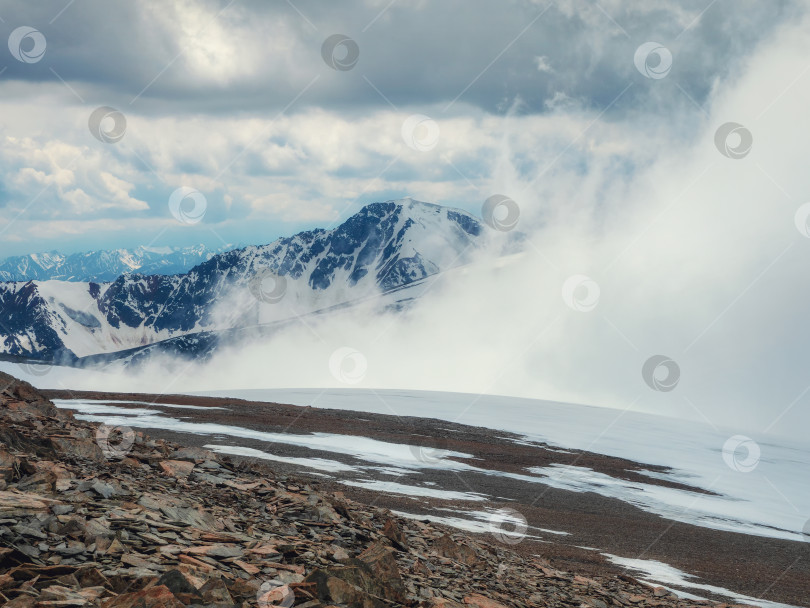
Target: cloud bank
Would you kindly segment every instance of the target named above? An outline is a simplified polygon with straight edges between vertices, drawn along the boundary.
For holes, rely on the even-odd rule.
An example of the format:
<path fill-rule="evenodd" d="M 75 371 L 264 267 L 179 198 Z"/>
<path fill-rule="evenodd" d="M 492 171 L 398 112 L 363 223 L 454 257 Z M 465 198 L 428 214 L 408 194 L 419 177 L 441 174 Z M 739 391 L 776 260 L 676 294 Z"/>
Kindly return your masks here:
<path fill-rule="evenodd" d="M 183 19 L 158 9 L 118 16 L 146 45 L 133 46 L 115 29 L 71 22 L 87 13 L 66 11 L 59 32 L 47 34 L 54 63 L 10 66 L 3 111 L 4 219 L 12 218 L 36 189 L 48 188 L 17 224 L 20 238 L 34 230 L 57 240 L 73 230 L 113 235 L 124 225 L 138 236 L 161 232 L 177 239 L 165 202 L 181 184 L 205 191 L 209 208 L 200 230 L 213 229 L 229 238 L 260 217 L 271 221 L 264 230 L 282 232 L 299 223 L 333 224 L 368 200 L 404 196 L 478 210 L 488 196 L 501 192 L 518 202 L 528 245 L 523 254 L 496 260 L 489 256 L 439 279 L 406 315 L 372 315 L 366 309 L 291 326 L 267 342 L 235 346 L 203 365 L 156 367 L 140 378 L 112 378 L 110 386 L 169 391 L 286 386 L 352 386 L 471 392 L 475 407 L 487 406 L 477 393 L 514 395 L 660 412 L 763 436 L 774 433 L 802 435 L 810 418 L 806 369 L 810 290 L 804 280 L 810 248 L 806 221 L 795 221 L 809 187 L 804 147 L 810 91 L 807 3 L 676 4 L 580 3 L 481 5 L 480 11 L 424 2 L 406 8 L 368 1 L 346 11 L 299 2 L 292 5 L 175 4 Z M 118 145 L 104 145 L 87 134 L 88 111 L 102 104 L 127 109 L 127 135 Z M 356 67 L 344 73 L 326 66 L 320 55 L 322 39 L 337 31 L 355 37 L 361 52 Z M 402 125 L 416 112 L 432 117 L 440 129 L 438 144 L 426 151 L 403 142 Z M 658 42 L 672 54 L 672 68 L 652 76 L 634 64 L 634 53 L 644 42 Z M 133 103 L 129 103 L 175 55 L 173 66 Z M 80 104 L 46 67 L 50 66 L 88 102 Z M 278 113 L 318 75 L 293 112 Z M 37 9 L 26 6 L 19 15 L 38 25 Z M 673 361 L 644 374 L 646 361 Z M 30 95 L 51 112 L 30 111 Z M 72 42 L 74 28 L 94 42 Z M 263 35 L 270 22 L 275 36 Z"/>
<path fill-rule="evenodd" d="M 69 4 L 52 0 L 32 4 L 21 0 L 5 4 L 0 39 L 30 27 L 41 35 L 46 48 L 29 62 L 18 60 L 10 48 L 0 67 L 0 139 L 3 143 L 0 176 L 0 256 L 58 248 L 69 252 L 87 248 L 87 233 L 96 247 L 234 242 L 259 244 L 301 229 L 338 222 L 367 203 L 406 195 L 476 211 L 488 196 L 508 114 L 525 121 L 510 137 L 516 172 L 526 178 L 560 154 L 584 126 L 578 118 L 657 129 L 678 120 L 683 130 L 669 129 L 670 136 L 694 137 L 695 123 L 678 118 L 707 103 L 718 80 L 735 78 L 758 46 L 782 23 L 799 15 L 804 3 L 784 1 L 709 5 L 699 1 L 628 3 L 615 0 L 597 5 L 583 0 L 540 2 L 516 0 L 503 4 L 479 1 L 397 3 L 369 0 L 327 6 L 307 0 L 279 4 L 255 1 L 149 2 L 127 6 L 95 0 Z M 675 58 L 666 78 L 652 83 L 641 75 L 632 61 L 637 47 L 651 40 L 664 45 Z M 207 199 L 207 212 L 199 225 L 179 225 L 167 208 L 172 193 L 183 186 L 198 189 Z M 430 151 L 412 150 L 403 140 L 402 125 L 414 114 L 428 115 L 439 126 L 440 138 Z M 94 111 L 101 106 L 117 109 L 127 119 L 124 133 L 114 144 L 99 141 L 87 126 Z M 350 70 L 333 69 L 322 56 L 324 42 L 337 33 L 353 39 L 360 54 Z M 32 52 L 33 37 L 17 44 L 17 55 Z M 581 152 L 575 145 L 566 154 Z"/>

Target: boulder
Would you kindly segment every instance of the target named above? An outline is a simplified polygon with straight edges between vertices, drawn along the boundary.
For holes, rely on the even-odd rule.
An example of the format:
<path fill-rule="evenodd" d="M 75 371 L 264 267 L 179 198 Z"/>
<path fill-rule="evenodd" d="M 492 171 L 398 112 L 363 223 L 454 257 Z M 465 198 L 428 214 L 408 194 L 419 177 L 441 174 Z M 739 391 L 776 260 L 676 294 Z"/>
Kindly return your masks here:
<path fill-rule="evenodd" d="M 217 457 L 215 453 L 206 449 L 198 447 L 185 447 L 174 451 L 169 456 L 172 460 L 187 461 L 197 464 L 201 464 L 207 461 L 216 461 Z"/>
<path fill-rule="evenodd" d="M 480 562 L 474 550 L 467 545 L 455 542 L 450 536 L 445 534 L 433 543 L 433 548 L 438 555 L 452 560 L 467 566 L 474 566 Z"/>
<path fill-rule="evenodd" d="M 165 585 L 158 585 L 150 588 L 130 593 L 125 593 L 106 601 L 102 604 L 102 608 L 181 608 L 184 606 Z"/>
<path fill-rule="evenodd" d="M 393 520 L 389 518 L 385 523 L 383 527 L 383 533 L 393 544 L 396 548 L 402 551 L 407 551 L 408 547 L 407 537 Z"/>
<path fill-rule="evenodd" d="M 49 511 L 51 506 L 60 503 L 60 501 L 48 498 L 37 494 L 24 492 L 10 491 L 0 491 L 0 518 L 16 518 L 43 512 Z"/>
<path fill-rule="evenodd" d="M 163 460 L 159 464 L 164 473 L 170 476 L 178 478 L 186 478 L 190 475 L 194 468 L 194 463 L 180 460 Z"/>
<path fill-rule="evenodd" d="M 466 596 L 463 600 L 465 604 L 474 608 L 509 608 L 509 607 L 480 594 L 473 594 Z"/>
<path fill-rule="evenodd" d="M 394 556 L 394 551 L 380 542 L 375 542 L 358 556 L 357 560 L 367 565 L 374 580 L 384 587 L 383 593 L 376 593 L 374 587 L 366 588 L 385 599 L 402 603 L 405 601 L 406 592 L 396 560 Z"/>
<path fill-rule="evenodd" d="M 314 583 L 317 596 L 321 602 L 338 604 L 350 608 L 385 608 L 385 604 L 379 599 L 371 595 L 359 585 L 350 581 L 354 580 L 361 583 L 362 577 L 357 575 L 356 568 L 343 568 L 327 570 L 316 570 L 306 579 L 305 583 Z"/>
<path fill-rule="evenodd" d="M 105 457 L 102 450 L 93 439 L 89 438 L 71 437 L 59 436 L 50 438 L 51 447 L 55 453 L 63 457 L 83 459 L 99 462 L 105 461 Z"/>

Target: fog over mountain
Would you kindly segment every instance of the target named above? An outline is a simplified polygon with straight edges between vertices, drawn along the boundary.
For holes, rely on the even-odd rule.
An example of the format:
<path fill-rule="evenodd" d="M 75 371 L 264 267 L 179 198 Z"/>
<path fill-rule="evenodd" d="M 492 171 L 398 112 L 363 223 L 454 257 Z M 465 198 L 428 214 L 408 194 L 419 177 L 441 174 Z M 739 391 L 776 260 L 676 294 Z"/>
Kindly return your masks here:
<path fill-rule="evenodd" d="M 304 2 L 279 7 L 205 2 L 189 6 L 179 29 L 173 13 L 117 7 L 114 29 L 100 27 L 92 3 L 70 7 L 50 30 L 47 23 L 62 7 L 17 3 L 19 19 L 41 26 L 49 43 L 42 61 L 30 64 L 10 59 L 2 100 L 4 253 L 20 255 L 93 239 L 92 250 L 122 235 L 160 247 L 194 243 L 257 242 L 339 226 L 372 203 L 411 197 L 485 219 L 485 201 L 498 194 L 516 202 L 525 245 L 509 257 L 489 247 L 474 250 L 463 266 L 439 274 L 401 315 L 366 304 L 314 318 L 304 314 L 274 331 L 272 340 L 236 342 L 199 365 L 159 363 L 142 377 L 109 376 L 109 384 L 185 387 L 341 386 L 329 367 L 332 355 L 344 347 L 363 354 L 366 370 L 358 384 L 372 388 L 410 388 L 526 396 L 656 412 L 754 431 L 800 433 L 810 418 L 805 365 L 810 326 L 806 319 L 806 194 L 810 189 L 801 142 L 808 127 L 808 2 L 743 3 L 591 3 L 572 0 L 550 4 L 455 5 L 360 2 L 343 12 Z M 118 143 L 104 143 L 87 129 L 94 110 L 108 106 L 126 115 L 126 131 Z M 358 44 L 357 62 L 345 70 L 322 52 L 327 37 L 343 32 Z M 155 37 L 135 61 L 126 31 Z M 657 356 L 675 362 L 652 381 L 644 364 Z M 452 22 L 463 40 L 436 35 Z M 187 210 L 205 211 L 202 218 L 178 212 L 177 191 Z M 150 332 L 169 313 L 148 312 Z M 279 308 L 262 302 L 269 325 Z M 221 306 L 210 317 L 226 320 L 229 306 Z M 85 30 L 94 43 L 73 44 Z M 15 305 L 33 295 L 16 290 Z"/>
<path fill-rule="evenodd" d="M 0 284 L 0 321 L 5 335 L 0 338 L 0 353 L 65 364 L 89 355 L 113 354 L 183 336 L 293 320 L 300 316 L 392 292 L 468 262 L 473 252 L 498 234 L 466 212 L 408 199 L 370 204 L 335 229 L 307 231 L 266 245 L 233 250 L 212 257 L 181 274 L 127 273 L 105 282 L 27 281 Z M 194 349 L 185 339 L 184 356 L 207 356 L 211 340 Z M 388 304 L 414 297 L 409 293 L 390 295 Z M 53 255 L 50 265 L 64 268 Z"/>
<path fill-rule="evenodd" d="M 580 606 L 809 608 L 810 485 L 809 285 L 810 182 L 805 141 L 810 133 L 810 0 L 423 0 L 267 1 L 255 0 L 7 0 L 0 7 L 0 511 L 0 602 L 14 608 L 52 605 L 103 607 L 231 606 L 445 608 Z"/>

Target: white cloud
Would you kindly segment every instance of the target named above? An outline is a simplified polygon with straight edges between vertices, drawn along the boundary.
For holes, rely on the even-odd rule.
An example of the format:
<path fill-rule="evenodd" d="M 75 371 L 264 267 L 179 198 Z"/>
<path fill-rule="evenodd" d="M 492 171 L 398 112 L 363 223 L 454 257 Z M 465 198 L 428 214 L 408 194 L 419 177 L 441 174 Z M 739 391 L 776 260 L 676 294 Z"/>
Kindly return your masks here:
<path fill-rule="evenodd" d="M 554 71 L 551 65 L 547 56 L 535 56 L 534 60 L 536 67 L 539 72 L 543 72 L 550 73 Z"/>
<path fill-rule="evenodd" d="M 210 381 L 256 383 L 272 368 L 275 381 L 313 385 L 328 380 L 327 355 L 350 336 L 371 362 L 367 381 L 375 386 L 478 390 L 624 406 L 640 396 L 638 407 L 697 416 L 689 401 L 716 424 L 768 425 L 803 389 L 807 340 L 805 270 L 807 242 L 793 228 L 793 214 L 810 187 L 802 141 L 810 99 L 806 69 L 808 21 L 797 18 L 757 48 L 762 15 L 780 19 L 772 4 L 745 2 L 745 9 L 717 16 L 720 5 L 685 8 L 662 0 L 640 4 L 567 0 L 556 3 L 537 27 L 571 26 L 581 35 L 546 49 L 541 35 L 523 37 L 446 113 L 444 108 L 521 27 L 498 5 L 491 20 L 453 15 L 466 40 L 477 40 L 475 61 L 451 39 L 441 39 L 442 46 L 413 49 L 413 36 L 392 40 L 384 24 L 408 35 L 408 26 L 440 27 L 447 11 L 424 2 L 415 16 L 392 6 L 368 32 L 356 72 L 338 73 L 324 66 L 318 53 L 322 36 L 285 5 L 283 17 L 243 13 L 237 4 L 217 19 L 214 3 L 177 3 L 143 16 L 141 37 L 91 46 L 88 75 L 76 61 L 73 83 L 92 103 L 76 105 L 71 93 L 56 79 L 35 83 L 4 79 L 4 101 L 0 101 L 1 162 L 5 221 L 24 211 L 8 237 L 43 241 L 63 235 L 158 234 L 173 223 L 166 210 L 167 195 L 182 184 L 198 188 L 210 199 L 206 226 L 241 222 L 244 227 L 276 221 L 330 223 L 355 199 L 390 192 L 475 209 L 490 193 L 510 194 L 521 206 L 521 228 L 532 233 L 532 247 L 508 266 L 461 274 L 404 317 L 382 321 L 392 324 L 381 341 L 379 325 L 349 317 L 318 327 L 323 343 L 304 327 L 282 336 L 268 349 L 245 350 L 240 357 L 218 359 L 206 376 Z M 660 82 L 642 80 L 631 64 L 635 46 L 660 35 L 677 56 L 672 73 Z M 90 137 L 86 120 L 96 103 L 117 103 L 127 114 L 128 130 L 121 143 L 107 146 Z M 678 360 L 684 375 L 676 392 L 650 393 L 639 377 L 645 357 L 661 352 Z M 585 316 L 565 308 L 559 289 L 573 273 L 590 275 L 601 287 L 600 306 Z M 741 122 L 755 134 L 752 154 L 741 160 L 726 159 L 714 148 L 714 130 L 727 121 Z M 415 112 L 432 116 L 442 132 L 436 148 L 428 153 L 408 149 L 401 137 L 402 122 Z M 691 87 L 713 88 L 702 115 L 683 94 Z M 363 5 L 362 19 L 329 21 L 329 26 L 367 24 L 384 3 Z M 628 105 L 615 114 L 600 114 L 629 81 Z M 483 112 L 493 97 L 515 110 L 504 118 Z M 782 429 L 808 419 L 801 402 L 782 420 Z M 288 113 L 275 117 L 317 74 L 318 82 Z M 398 107 L 392 110 L 363 79 L 366 74 Z M 127 73 L 119 80 L 94 76 L 112 66 Z M 131 98 L 156 75 L 156 85 L 134 104 Z M 423 69 L 430 60 L 441 72 Z M 700 28 L 715 19 L 715 30 Z"/>
<path fill-rule="evenodd" d="M 787 27 L 751 61 L 749 68 L 731 81 L 719 83 L 707 116 L 691 115 L 699 135 L 684 138 L 685 124 L 676 123 L 652 129 L 632 121 L 591 124 L 593 114 L 473 122 L 496 169 L 482 188 L 511 195 L 522 207 L 521 229 L 531 230 L 531 245 L 524 254 L 498 264 L 488 262 L 446 276 L 410 312 L 379 318 L 364 310 L 291 327 L 268 343 L 239 346 L 179 379 L 175 387 L 204 388 L 331 385 L 327 362 L 335 348 L 349 343 L 365 355 L 369 365 L 363 386 L 496 393 L 615 406 L 706 420 L 720 428 L 801 435 L 810 417 L 806 398 L 792 404 L 806 388 L 807 301 L 806 264 L 810 241 L 797 232 L 792 219 L 810 186 L 802 140 L 795 138 L 810 103 L 810 80 L 800 77 L 810 50 L 806 19 Z M 742 160 L 726 159 L 714 146 L 715 129 L 731 119 L 747 125 L 754 134 L 754 149 Z M 644 361 L 657 353 L 672 357 L 680 366 L 681 380 L 674 392 L 651 391 L 640 376 Z M 589 276 L 600 286 L 600 300 L 593 312 L 577 312 L 566 306 L 561 291 L 566 279 L 575 273 Z M 539 178 L 532 185 L 514 165 L 528 155 Z M 451 120 L 441 133 L 470 133 L 469 127 Z M 447 149 L 461 151 L 454 136 Z"/>

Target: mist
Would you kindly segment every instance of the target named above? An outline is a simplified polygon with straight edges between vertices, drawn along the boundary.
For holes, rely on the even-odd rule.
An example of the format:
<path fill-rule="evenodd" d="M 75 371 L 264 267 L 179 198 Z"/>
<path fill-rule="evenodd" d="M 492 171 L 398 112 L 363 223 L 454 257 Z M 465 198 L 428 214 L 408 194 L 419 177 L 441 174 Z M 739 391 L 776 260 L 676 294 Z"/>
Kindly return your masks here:
<path fill-rule="evenodd" d="M 527 236 L 521 253 L 497 257 L 495 247 L 482 250 L 471 263 L 424 282 L 422 296 L 403 312 L 383 312 L 374 301 L 323 317 L 300 317 L 268 338 L 222 347 L 209 362 L 155 360 L 137 372 L 56 371 L 42 378 L 41 385 L 170 393 L 227 389 L 340 387 L 450 391 L 481 395 L 508 395 L 652 412 L 759 435 L 801 435 L 810 421 L 808 361 L 810 289 L 806 278 L 810 253 L 809 229 L 802 209 L 810 183 L 804 139 L 810 131 L 810 97 L 808 17 L 782 27 L 752 53 L 740 72 L 714 84 L 707 104 L 657 117 L 652 106 L 606 121 L 595 111 L 564 105 L 545 115 L 523 115 L 519 101 L 505 118 L 480 118 L 488 134 L 500 133 L 498 155 L 490 159 L 490 184 L 480 201 L 497 192 L 513 199 L 521 209 L 517 230 Z M 745 144 L 743 131 L 731 132 L 718 148 L 717 130 L 730 121 L 745 127 L 754 139 L 749 152 L 730 158 Z M 659 87 L 658 95 L 684 95 L 673 81 L 635 78 L 628 87 Z M 669 367 L 644 376 L 645 362 L 658 355 L 676 363 Z M 452 206 L 452 200 L 436 200 L 418 189 L 401 195 Z"/>

